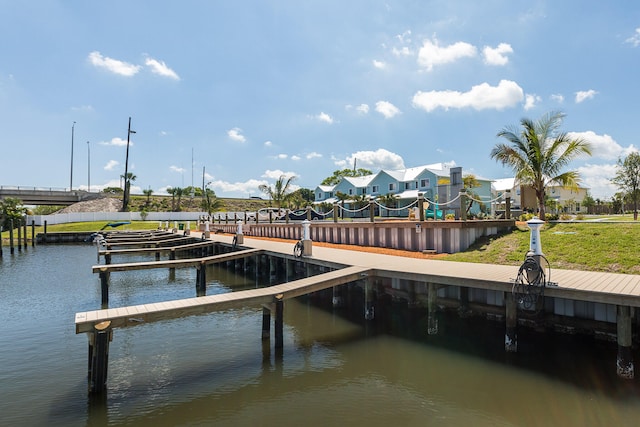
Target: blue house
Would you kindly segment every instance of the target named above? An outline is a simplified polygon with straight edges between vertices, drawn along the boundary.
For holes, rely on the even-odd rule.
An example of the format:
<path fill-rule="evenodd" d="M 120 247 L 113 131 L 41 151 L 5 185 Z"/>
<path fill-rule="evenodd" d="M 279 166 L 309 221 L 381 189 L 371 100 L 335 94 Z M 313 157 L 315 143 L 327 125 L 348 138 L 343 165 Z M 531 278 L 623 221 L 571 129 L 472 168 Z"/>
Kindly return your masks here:
<path fill-rule="evenodd" d="M 457 198 L 460 191 L 463 187 L 461 166 L 450 168 L 441 163 L 397 170 L 381 170 L 375 174 L 359 177 L 343 177 L 339 183 L 334 186 L 327 186 L 319 185 L 315 191 L 315 204 L 332 204 L 338 201 L 338 193 L 346 194 L 345 207 L 352 210 L 358 201 L 362 201 L 362 196 L 369 198 L 375 198 L 391 195 L 395 196 L 397 208 L 407 207 L 413 204 L 417 199 L 420 192 L 428 203 L 440 205 L 442 209 L 454 212 L 459 216 L 460 204 L 452 201 Z M 480 186 L 470 190 L 481 200 L 491 200 L 491 180 L 475 177 Z M 479 203 L 473 203 L 469 213 L 479 213 L 481 208 Z M 397 216 L 407 216 L 408 210 L 399 210 Z"/>

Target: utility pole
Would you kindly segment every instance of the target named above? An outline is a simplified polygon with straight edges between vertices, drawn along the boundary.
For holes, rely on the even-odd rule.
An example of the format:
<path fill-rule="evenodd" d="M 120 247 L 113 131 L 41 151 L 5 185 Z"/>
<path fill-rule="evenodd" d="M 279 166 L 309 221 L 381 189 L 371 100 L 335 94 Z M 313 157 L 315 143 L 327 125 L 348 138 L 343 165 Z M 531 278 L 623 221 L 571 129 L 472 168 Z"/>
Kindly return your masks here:
<path fill-rule="evenodd" d="M 126 157 L 125 164 L 124 185 L 123 198 L 123 202 L 122 211 L 125 212 L 128 210 L 130 183 L 128 172 L 128 160 L 129 156 L 130 136 L 133 132 L 133 134 L 137 133 L 131 129 L 131 117 L 129 117 L 129 120 L 127 138 Z"/>
<path fill-rule="evenodd" d="M 73 164 L 74 144 L 74 130 L 75 124 L 75 120 L 72 125 L 71 142 L 71 154 L 70 175 L 70 186 L 69 190 L 72 191 L 73 185 Z"/>

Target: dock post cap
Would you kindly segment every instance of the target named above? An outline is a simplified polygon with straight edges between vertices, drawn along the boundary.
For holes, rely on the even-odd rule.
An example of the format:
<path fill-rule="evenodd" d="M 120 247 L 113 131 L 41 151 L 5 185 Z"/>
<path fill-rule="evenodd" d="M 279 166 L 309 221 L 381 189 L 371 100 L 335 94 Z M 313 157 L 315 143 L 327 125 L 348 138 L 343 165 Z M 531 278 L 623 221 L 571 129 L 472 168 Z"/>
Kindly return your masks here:
<path fill-rule="evenodd" d="M 103 331 L 110 327 L 111 323 L 111 321 L 104 321 L 94 325 L 94 329 L 98 330 L 99 331 Z"/>

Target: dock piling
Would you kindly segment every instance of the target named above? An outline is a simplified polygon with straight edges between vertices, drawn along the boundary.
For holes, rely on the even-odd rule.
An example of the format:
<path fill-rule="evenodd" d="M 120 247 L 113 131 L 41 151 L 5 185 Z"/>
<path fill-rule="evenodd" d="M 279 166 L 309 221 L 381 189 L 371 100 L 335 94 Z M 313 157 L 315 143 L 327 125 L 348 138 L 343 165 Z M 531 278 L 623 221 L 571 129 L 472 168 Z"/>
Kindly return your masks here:
<path fill-rule="evenodd" d="M 206 265 L 203 261 L 197 268 L 196 279 L 196 290 L 197 296 L 206 296 Z"/>
<path fill-rule="evenodd" d="M 513 292 L 506 292 L 505 301 L 506 332 L 505 333 L 505 351 L 508 352 L 513 353 L 517 352 L 517 303 Z"/>
<path fill-rule="evenodd" d="M 95 331 L 89 334 L 88 384 L 89 392 L 93 394 L 102 393 L 106 388 L 108 369 L 108 363 L 109 343 L 112 339 L 112 331 L 109 327 L 111 323 L 109 320 L 95 325 Z"/>
<path fill-rule="evenodd" d="M 428 287 L 427 304 L 428 314 L 428 318 L 427 331 L 428 335 L 434 335 L 438 334 L 438 322 L 436 314 L 437 308 L 436 302 L 437 300 L 437 291 L 435 283 L 428 282 Z"/>
<path fill-rule="evenodd" d="M 634 379 L 634 367 L 632 351 L 632 333 L 631 310 L 630 306 L 623 306 L 617 305 L 617 340 L 618 348 L 616 365 L 617 369 L 617 375 L 622 378 L 627 379 Z"/>
<path fill-rule="evenodd" d="M 106 269 L 102 269 L 99 273 L 100 280 L 101 286 L 101 302 L 103 306 L 108 304 L 109 296 L 109 283 L 110 273 Z"/>
<path fill-rule="evenodd" d="M 281 294 L 276 296 L 275 301 L 275 320 L 274 324 L 275 330 L 275 339 L 274 348 L 278 351 L 283 349 L 283 316 L 284 304 L 282 299 L 283 295 Z"/>

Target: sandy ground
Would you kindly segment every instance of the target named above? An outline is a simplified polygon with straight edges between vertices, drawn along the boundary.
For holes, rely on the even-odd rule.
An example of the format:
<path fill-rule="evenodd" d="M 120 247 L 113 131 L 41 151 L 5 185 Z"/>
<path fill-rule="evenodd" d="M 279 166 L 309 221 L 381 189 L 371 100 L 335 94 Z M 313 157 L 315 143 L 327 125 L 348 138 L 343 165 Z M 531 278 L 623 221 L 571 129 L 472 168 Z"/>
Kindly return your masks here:
<path fill-rule="evenodd" d="M 109 198 L 108 197 L 80 202 L 68 206 L 56 213 L 66 213 L 89 212 L 119 212 L 122 207 L 122 200 L 114 198 Z"/>

